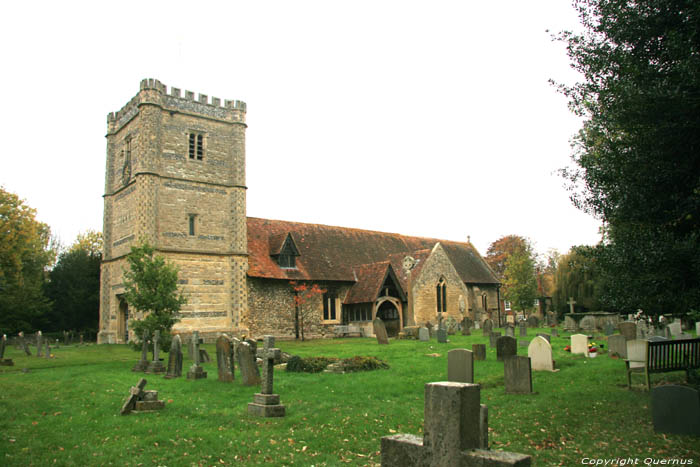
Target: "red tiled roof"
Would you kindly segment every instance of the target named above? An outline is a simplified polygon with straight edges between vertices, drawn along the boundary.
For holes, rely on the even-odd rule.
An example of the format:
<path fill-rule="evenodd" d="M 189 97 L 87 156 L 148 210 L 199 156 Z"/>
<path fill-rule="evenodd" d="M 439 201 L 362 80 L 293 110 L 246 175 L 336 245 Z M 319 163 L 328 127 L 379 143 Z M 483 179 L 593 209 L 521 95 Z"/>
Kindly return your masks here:
<path fill-rule="evenodd" d="M 375 263 L 357 266 L 353 268 L 357 281 L 350 289 L 344 301 L 345 304 L 362 303 L 375 302 L 390 267 L 389 260 Z"/>
<path fill-rule="evenodd" d="M 357 282 L 353 268 L 389 260 L 400 282 L 403 272 L 400 263 L 404 256 L 422 250 L 431 250 L 437 242 L 441 243 L 464 282 L 481 283 L 499 283 L 494 275 L 471 244 L 357 229 L 256 218 L 248 218 L 249 276 L 262 278 Z M 282 243 L 289 232 L 300 254 L 296 259 L 297 269 L 282 269 L 271 255 L 278 253 Z M 405 283 L 400 285 L 405 288 Z"/>

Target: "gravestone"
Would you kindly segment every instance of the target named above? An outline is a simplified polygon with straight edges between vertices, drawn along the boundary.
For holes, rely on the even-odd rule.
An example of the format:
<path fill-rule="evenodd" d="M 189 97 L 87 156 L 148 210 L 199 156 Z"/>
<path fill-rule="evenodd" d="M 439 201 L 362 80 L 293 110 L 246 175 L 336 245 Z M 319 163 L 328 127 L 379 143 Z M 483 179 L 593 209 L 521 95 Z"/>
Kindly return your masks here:
<path fill-rule="evenodd" d="M 275 360 L 279 360 L 281 355 L 280 349 L 274 348 L 275 340 L 273 336 L 266 335 L 264 339 L 263 364 L 263 375 L 261 388 L 261 392 L 254 395 L 254 402 L 248 404 L 248 413 L 252 415 L 264 417 L 281 417 L 285 416 L 286 409 L 284 405 L 281 405 L 279 395 L 274 394 L 273 387 L 274 365 Z"/>
<path fill-rule="evenodd" d="M 570 345 L 572 354 L 582 354 L 588 357 L 588 336 L 581 334 L 576 334 L 571 336 L 571 343 Z"/>
<path fill-rule="evenodd" d="M 613 334 L 614 334 L 615 329 L 614 325 L 610 322 L 607 322 L 604 324 L 603 331 L 606 336 L 610 336 Z"/>
<path fill-rule="evenodd" d="M 474 358 L 474 360 L 479 360 L 481 361 L 486 360 L 486 348 L 485 344 L 473 344 L 472 346 L 472 350 Z"/>
<path fill-rule="evenodd" d="M 18 335 L 19 340 L 20 342 L 20 346 L 27 356 L 31 356 L 31 352 L 29 348 L 28 344 L 22 331 L 20 331 Z"/>
<path fill-rule="evenodd" d="M 551 345 L 551 336 L 547 334 L 543 333 L 537 333 L 537 336 L 540 337 L 541 337 L 548 341 Z"/>
<path fill-rule="evenodd" d="M 4 333 L 0 341 L 0 365 L 3 366 L 13 366 L 14 364 L 13 360 L 11 359 L 6 359 L 4 358 L 4 354 L 7 342 L 7 337 Z"/>
<path fill-rule="evenodd" d="M 218 377 L 219 381 L 227 382 L 231 382 L 235 379 L 234 374 L 235 367 L 233 359 L 234 355 L 232 343 L 225 333 L 218 338 L 216 343 L 217 361 Z"/>
<path fill-rule="evenodd" d="M 678 335 L 675 338 L 679 340 L 681 339 L 684 340 L 691 339 L 694 337 L 691 335 L 686 333 L 682 333 Z"/>
<path fill-rule="evenodd" d="M 520 466 L 525 467 L 531 465 L 531 456 L 488 449 L 488 408 L 480 403 L 480 384 L 449 382 L 427 383 L 425 388 L 424 433 L 422 437 L 409 434 L 397 434 L 381 438 L 381 465 L 409 467 L 414 466 L 486 466 L 493 467 Z"/>
<path fill-rule="evenodd" d="M 51 357 L 51 350 L 48 339 L 46 339 L 45 342 L 45 357 L 46 359 L 50 359 Z"/>
<path fill-rule="evenodd" d="M 448 317 L 444 326 L 443 327 L 445 328 L 448 335 L 455 335 L 458 327 L 458 323 L 456 319 L 454 317 L 450 316 L 451 317 Z"/>
<path fill-rule="evenodd" d="M 200 358 L 199 345 L 203 342 L 199 337 L 198 331 L 193 331 L 191 338 L 192 352 L 194 357 L 194 361 L 189 370 L 187 374 L 187 379 L 202 379 L 207 378 L 207 372 L 203 371 L 203 368 L 200 364 Z"/>
<path fill-rule="evenodd" d="M 627 359 L 627 340 L 624 336 L 620 335 L 613 335 L 608 338 L 608 353 L 611 358 L 615 356 L 623 359 Z"/>
<path fill-rule="evenodd" d="M 655 433 L 661 433 L 700 436 L 700 396 L 697 390 L 687 386 L 673 385 L 664 385 L 653 388 L 651 392 L 652 419 Z"/>
<path fill-rule="evenodd" d="M 428 328 L 424 327 L 420 327 L 418 332 L 419 340 L 425 342 L 430 340 L 430 336 Z"/>
<path fill-rule="evenodd" d="M 530 341 L 526 340 L 519 340 L 518 343 L 519 346 L 522 347 L 528 347 L 530 343 Z"/>
<path fill-rule="evenodd" d="M 531 328 L 535 328 L 539 326 L 539 319 L 536 317 L 538 316 L 530 315 L 527 319 L 527 326 Z"/>
<path fill-rule="evenodd" d="M 386 328 L 381 318 L 378 317 L 373 320 L 373 325 L 374 333 L 377 339 L 377 343 L 381 345 L 384 344 L 389 344 L 388 336 L 387 333 Z"/>
<path fill-rule="evenodd" d="M 153 338 L 153 361 L 149 363 L 149 364 L 145 372 L 148 373 L 154 374 L 165 373 L 165 367 L 159 356 L 160 352 L 160 330 L 155 330 Z"/>
<path fill-rule="evenodd" d="M 447 339 L 448 331 L 443 328 L 439 328 L 436 333 L 437 337 L 437 342 L 440 343 L 447 343 Z"/>
<path fill-rule="evenodd" d="M 700 321 L 699 321 L 695 323 L 696 333 L 696 337 L 700 337 Z"/>
<path fill-rule="evenodd" d="M 680 321 L 676 320 L 675 321 L 671 323 L 667 326 L 672 336 L 674 337 L 681 334 L 682 330 Z"/>
<path fill-rule="evenodd" d="M 64 330 L 63 332 L 64 340 L 64 345 L 66 345 L 66 347 L 69 343 L 69 334 L 68 332 Z"/>
<path fill-rule="evenodd" d="M 515 334 L 514 327 L 510 324 L 505 327 L 505 335 L 509 337 L 515 337 Z"/>
<path fill-rule="evenodd" d="M 146 370 L 148 366 L 147 354 L 148 344 L 148 338 L 147 340 L 148 332 L 145 330 L 142 339 L 141 359 L 132 367 L 132 371 L 137 372 L 142 372 Z"/>
<path fill-rule="evenodd" d="M 211 359 L 206 349 L 199 348 L 199 359 L 200 363 L 207 363 L 211 362 Z M 201 339 L 201 340 L 203 344 L 203 339 Z"/>
<path fill-rule="evenodd" d="M 559 337 L 559 333 L 557 328 L 552 328 L 551 331 L 551 336 L 554 337 Z"/>
<path fill-rule="evenodd" d="M 517 355 L 517 342 L 515 338 L 508 336 L 503 336 L 498 338 L 496 344 L 497 360 L 502 361 L 511 356 Z"/>
<path fill-rule="evenodd" d="M 496 347 L 497 339 L 502 336 L 500 331 L 492 331 L 490 335 L 489 336 L 490 341 L 489 342 L 490 348 L 494 348 Z"/>
<path fill-rule="evenodd" d="M 489 319 L 485 319 L 482 325 L 482 328 L 483 336 L 490 336 L 493 326 L 493 322 Z"/>
<path fill-rule="evenodd" d="M 447 380 L 453 382 L 470 383 L 474 383 L 474 357 L 473 352 L 466 349 L 453 349 L 448 352 L 448 375 Z"/>
<path fill-rule="evenodd" d="M 581 320 L 579 324 L 580 327 L 582 331 L 587 333 L 591 333 L 595 332 L 596 328 L 596 321 L 594 317 L 592 316 L 584 316 Z"/>
<path fill-rule="evenodd" d="M 652 330 L 649 325 L 645 322 L 640 320 L 637 324 L 636 334 L 635 338 L 638 339 L 645 339 L 650 336 L 652 335 Z"/>
<path fill-rule="evenodd" d="M 158 391 L 144 391 L 147 381 L 143 378 L 141 378 L 135 387 L 130 388 L 130 393 L 120 411 L 120 415 L 127 415 L 133 412 L 148 412 L 163 409 L 166 404 L 162 401 L 158 400 Z"/>
<path fill-rule="evenodd" d="M 256 358 L 251 346 L 249 343 L 244 341 L 239 343 L 238 345 L 234 347 L 234 352 L 238 362 L 237 362 L 241 372 L 242 384 L 246 386 L 254 386 L 260 384 L 260 375 L 258 367 L 256 363 Z"/>
<path fill-rule="evenodd" d="M 473 320 L 472 319 L 468 317 L 464 317 L 461 324 L 461 328 L 463 335 L 470 335 L 470 331 L 474 324 Z"/>
<path fill-rule="evenodd" d="M 552 348 L 549 342 L 540 336 L 536 336 L 528 346 L 528 356 L 530 359 L 532 371 L 546 371 L 555 372 L 555 363 L 553 359 Z"/>
<path fill-rule="evenodd" d="M 43 339 L 42 332 L 39 330 L 36 335 L 37 357 L 41 357 L 42 356 L 43 346 Z"/>
<path fill-rule="evenodd" d="M 519 324 L 519 337 L 527 337 L 527 325 L 525 321 L 520 321 Z"/>
<path fill-rule="evenodd" d="M 626 321 L 619 324 L 620 333 L 628 340 L 634 340 L 636 337 L 637 328 L 636 323 L 630 321 Z"/>
<path fill-rule="evenodd" d="M 528 357 L 514 355 L 509 357 L 504 360 L 504 376 L 505 392 L 508 394 L 523 394 L 532 393 L 531 362 L 530 358 Z"/>
<path fill-rule="evenodd" d="M 183 362 L 182 345 L 180 335 L 175 335 L 172 340 L 169 356 L 167 370 L 164 378 L 171 379 L 181 377 L 182 373 Z"/>

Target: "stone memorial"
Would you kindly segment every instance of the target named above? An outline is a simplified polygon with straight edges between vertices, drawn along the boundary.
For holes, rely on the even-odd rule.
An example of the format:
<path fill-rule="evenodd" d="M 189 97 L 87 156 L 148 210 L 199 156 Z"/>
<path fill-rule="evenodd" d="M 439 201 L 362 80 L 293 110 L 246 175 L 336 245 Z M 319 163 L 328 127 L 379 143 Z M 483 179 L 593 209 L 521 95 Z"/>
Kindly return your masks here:
<path fill-rule="evenodd" d="M 700 436 L 700 396 L 698 390 L 687 386 L 673 385 L 664 385 L 652 388 L 651 395 L 652 419 L 655 433 L 663 433 L 696 436 Z"/>
<path fill-rule="evenodd" d="M 454 317 L 450 316 L 445 320 L 445 323 L 443 327 L 444 328 L 445 328 L 448 335 L 455 335 L 457 330 L 459 326 L 457 321 Z"/>
<path fill-rule="evenodd" d="M 508 324 L 505 328 L 505 335 L 509 337 L 515 337 L 515 333 L 514 328 L 512 325 Z"/>
<path fill-rule="evenodd" d="M 211 359 L 206 349 L 199 348 L 199 359 L 200 363 L 207 363 L 211 362 Z M 202 342 L 203 344 L 203 340 L 202 338 Z"/>
<path fill-rule="evenodd" d="M 552 347 L 548 341 L 537 335 L 530 343 L 528 347 L 528 356 L 530 359 L 532 371 L 548 371 L 552 372 L 559 371 L 555 369 L 555 363 L 553 359 Z"/>
<path fill-rule="evenodd" d="M 254 386 L 260 384 L 261 381 L 258 367 L 256 363 L 256 357 L 249 342 L 243 341 L 234 346 L 234 351 L 241 374 L 242 384 L 246 386 Z"/>
<path fill-rule="evenodd" d="M 169 356 L 167 370 L 164 378 L 169 379 L 177 378 L 182 376 L 183 359 L 182 346 L 180 335 L 175 335 L 172 340 Z"/>
<path fill-rule="evenodd" d="M 636 339 L 637 327 L 636 323 L 630 321 L 626 321 L 619 324 L 620 333 L 628 340 L 632 340 Z"/>
<path fill-rule="evenodd" d="M 486 319 L 482 324 L 482 328 L 483 336 L 488 337 L 486 336 L 490 336 L 493 327 L 493 323 L 490 319 Z"/>
<path fill-rule="evenodd" d="M 424 327 L 420 327 L 422 328 L 419 328 L 418 336 L 420 341 L 425 342 L 430 340 L 430 334 L 428 328 Z"/>
<path fill-rule="evenodd" d="M 479 360 L 481 361 L 486 360 L 486 348 L 485 344 L 472 344 L 472 350 L 474 358 L 474 360 Z"/>
<path fill-rule="evenodd" d="M 218 338 L 216 343 L 217 361 L 218 377 L 219 381 L 228 382 L 232 382 L 234 379 L 234 372 L 235 368 L 233 347 L 232 343 L 225 333 Z"/>
<path fill-rule="evenodd" d="M 548 341 L 551 345 L 551 336 L 547 334 L 543 333 L 537 333 L 537 336 L 540 337 L 541 337 Z"/>
<path fill-rule="evenodd" d="M 0 341 L 0 366 L 13 366 L 14 364 L 13 360 L 11 359 L 5 359 L 4 356 L 5 351 L 7 343 L 7 337 L 4 333 Z"/>
<path fill-rule="evenodd" d="M 511 356 L 517 355 L 517 340 L 513 337 L 507 336 L 503 336 L 498 338 L 496 344 L 497 360 L 502 361 Z"/>
<path fill-rule="evenodd" d="M 36 335 L 37 357 L 42 357 L 43 347 L 43 339 L 42 332 L 39 330 Z"/>
<path fill-rule="evenodd" d="M 525 321 L 520 321 L 519 324 L 519 337 L 527 337 L 527 325 Z"/>
<path fill-rule="evenodd" d="M 588 356 L 588 336 L 581 334 L 576 334 L 571 336 L 571 342 L 570 346 L 572 355 L 581 354 Z"/>
<path fill-rule="evenodd" d="M 50 359 L 51 357 L 51 349 L 48 338 L 45 341 L 45 357 L 46 359 Z"/>
<path fill-rule="evenodd" d="M 274 365 L 275 360 L 279 360 L 281 356 L 281 352 L 279 348 L 274 348 L 275 340 L 273 336 L 264 336 L 263 367 L 263 375 L 261 387 L 261 392 L 254 395 L 254 402 L 248 404 L 248 413 L 252 415 L 264 417 L 284 417 L 286 410 L 285 406 L 280 404 L 280 395 L 274 394 L 273 387 Z"/>
<path fill-rule="evenodd" d="M 639 321 L 637 324 L 636 334 L 635 338 L 638 339 L 645 339 L 653 334 L 653 330 L 652 329 L 647 323 L 643 321 Z"/>
<path fill-rule="evenodd" d="M 447 380 L 452 382 L 469 383 L 474 383 L 474 357 L 473 352 L 466 349 L 453 349 L 448 352 L 448 375 Z"/>
<path fill-rule="evenodd" d="M 594 333 L 596 330 L 596 322 L 595 317 L 588 315 L 590 316 L 584 316 L 581 320 L 579 324 L 581 330 L 586 333 Z"/>
<path fill-rule="evenodd" d="M 164 409 L 165 404 L 162 400 L 158 400 L 158 391 L 143 391 L 147 383 L 146 379 L 141 378 L 135 387 L 130 388 L 130 393 L 126 401 L 120 411 L 120 415 L 127 415 L 133 412 L 147 412 Z"/>
<path fill-rule="evenodd" d="M 472 329 L 474 323 L 472 319 L 468 317 L 464 317 L 461 324 L 461 330 L 463 335 L 471 335 L 471 327 Z"/>
<path fill-rule="evenodd" d="M 381 318 L 378 317 L 373 320 L 373 325 L 374 333 L 377 339 L 377 343 L 381 345 L 385 345 L 389 343 L 388 337 L 385 325 Z"/>
<path fill-rule="evenodd" d="M 611 357 L 616 357 L 624 359 L 628 358 L 627 357 L 627 339 L 622 335 L 613 335 L 608 337 L 608 355 Z"/>
<path fill-rule="evenodd" d="M 551 336 L 554 337 L 559 337 L 559 333 L 557 328 L 552 328 L 551 331 Z"/>
<path fill-rule="evenodd" d="M 22 331 L 20 331 L 18 335 L 20 346 L 27 356 L 31 356 L 31 352 L 30 350 L 27 342 Z"/>
<path fill-rule="evenodd" d="M 675 321 L 667 325 L 667 327 L 673 337 L 680 335 L 682 333 L 681 322 L 677 320 L 673 320 Z"/>
<path fill-rule="evenodd" d="M 490 335 L 489 336 L 489 344 L 490 348 L 494 348 L 496 347 L 496 343 L 498 338 L 502 336 L 500 331 L 492 331 Z"/>
<path fill-rule="evenodd" d="M 149 363 L 147 368 L 146 368 L 145 372 L 151 374 L 159 374 L 165 372 L 165 367 L 163 363 L 160 359 L 160 330 L 155 330 L 153 337 L 153 361 Z"/>
<path fill-rule="evenodd" d="M 538 317 L 534 315 L 530 315 L 527 319 L 527 326 L 531 328 L 535 328 L 539 326 L 539 321 Z"/>
<path fill-rule="evenodd" d="M 397 434 L 381 438 L 381 466 L 419 467 L 438 466 L 454 466 L 458 467 L 475 466 L 504 467 L 511 466 L 527 467 L 531 465 L 531 456 L 501 451 L 488 450 L 488 408 L 480 403 L 480 385 L 476 384 L 449 382 L 426 383 L 425 392 L 424 433 L 422 437 L 409 434 Z"/>
<path fill-rule="evenodd" d="M 193 331 L 191 339 L 192 347 L 192 352 L 194 357 L 194 361 L 189 370 L 187 374 L 187 379 L 202 379 L 207 378 L 207 372 L 203 371 L 203 368 L 200 364 L 200 358 L 199 345 L 203 342 L 199 337 L 198 331 Z"/>
<path fill-rule="evenodd" d="M 145 330 L 142 339 L 141 359 L 132 367 L 132 372 L 143 372 L 147 369 L 148 365 L 147 355 L 148 349 L 148 332 Z"/>
<path fill-rule="evenodd" d="M 607 336 L 614 334 L 615 328 L 613 324 L 609 322 L 606 322 L 603 328 L 603 333 Z"/>
<path fill-rule="evenodd" d="M 529 357 L 519 356 L 509 356 L 504 361 L 504 376 L 505 392 L 508 394 L 523 394 L 532 393 L 531 361 Z"/>
<path fill-rule="evenodd" d="M 439 328 L 436 333 L 438 343 L 447 343 L 448 339 L 447 338 L 448 332 L 447 330 L 443 328 Z"/>

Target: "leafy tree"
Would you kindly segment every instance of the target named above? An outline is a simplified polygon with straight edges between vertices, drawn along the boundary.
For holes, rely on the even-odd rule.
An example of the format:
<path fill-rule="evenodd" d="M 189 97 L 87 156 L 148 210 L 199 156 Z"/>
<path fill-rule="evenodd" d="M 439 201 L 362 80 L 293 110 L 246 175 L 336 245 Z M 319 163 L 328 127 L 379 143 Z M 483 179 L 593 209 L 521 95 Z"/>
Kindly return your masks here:
<path fill-rule="evenodd" d="M 144 242 L 140 245 L 131 247 L 131 251 L 126 259 L 130 269 L 124 271 L 125 301 L 134 309 L 149 313 L 146 317 L 140 320 L 133 320 L 131 328 L 135 331 L 136 339 L 133 343 L 135 349 L 140 349 L 140 342 L 145 331 L 149 339 L 156 329 L 161 331 L 161 347 L 166 351 L 170 349 L 171 336 L 170 332 L 174 324 L 179 320 L 176 315 L 186 300 L 177 286 L 178 274 L 177 268 L 166 262 L 162 256 L 156 255 L 153 247 Z"/>
<path fill-rule="evenodd" d="M 66 250 L 61 253 L 56 264 L 49 274 L 49 282 L 46 288 L 46 294 L 53 301 L 50 316 L 50 329 L 55 330 L 63 330 L 96 331 L 98 326 L 99 310 L 101 247 L 102 236 L 100 232 L 89 231 L 84 234 L 79 234 L 74 243 Z"/>
<path fill-rule="evenodd" d="M 672 313 L 683 314 L 692 309 L 700 309 L 700 141 L 700 4 L 695 0 L 577 0 L 575 4 L 584 27 L 584 33 L 563 32 L 559 38 L 567 43 L 572 66 L 583 75 L 583 81 L 571 86 L 559 86 L 569 99 L 570 109 L 586 119 L 574 142 L 574 169 L 562 171 L 570 182 L 574 205 L 604 220 L 606 239 L 595 252 L 608 289 L 602 297 L 605 303 L 619 311 L 634 311 L 639 307 L 649 314 Z"/>
<path fill-rule="evenodd" d="M 556 286 L 553 297 L 554 307 L 560 314 L 570 312 L 569 298 L 574 297 L 576 311 L 599 311 L 602 307 L 600 299 L 603 287 L 601 272 L 597 263 L 596 248 L 588 246 L 574 247 L 565 255 L 560 258 L 555 277 Z"/>
<path fill-rule="evenodd" d="M 511 302 L 515 308 L 524 312 L 532 308 L 534 301 L 537 297 L 537 283 L 535 275 L 535 264 L 532 253 L 526 249 L 519 249 L 508 257 L 504 274 L 505 290 L 505 298 Z"/>
<path fill-rule="evenodd" d="M 6 191 L 0 187 L 0 311 L 0 328 L 7 333 L 15 333 L 21 331 L 29 332 L 45 327 L 47 323 L 47 313 L 50 308 L 50 302 L 44 295 L 43 289 L 46 269 L 55 259 L 55 253 L 50 244 L 50 230 L 47 225 L 36 220 L 36 211 L 28 206 L 16 195 Z"/>
<path fill-rule="evenodd" d="M 506 267 L 506 263 L 509 257 L 515 252 L 519 250 L 532 250 L 531 246 L 527 239 L 516 235 L 508 235 L 500 238 L 492 243 L 487 250 L 487 254 L 485 260 L 496 274 L 499 279 L 503 278 Z"/>
<path fill-rule="evenodd" d="M 326 291 L 316 284 L 309 285 L 305 283 L 299 283 L 295 281 L 290 281 L 294 298 L 294 304 L 293 317 L 295 328 L 295 335 L 297 339 L 305 340 L 305 325 L 308 324 L 315 311 L 315 309 L 310 302 L 314 301 L 316 297 L 321 297 Z"/>

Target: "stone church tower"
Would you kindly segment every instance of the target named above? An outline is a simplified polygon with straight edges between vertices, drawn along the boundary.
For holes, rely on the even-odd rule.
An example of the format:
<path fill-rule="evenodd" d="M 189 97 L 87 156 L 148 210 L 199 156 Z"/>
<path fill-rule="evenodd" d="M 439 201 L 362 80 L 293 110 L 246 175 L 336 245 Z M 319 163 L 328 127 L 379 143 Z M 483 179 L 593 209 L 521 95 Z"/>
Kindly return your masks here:
<path fill-rule="evenodd" d="M 106 178 L 104 200 L 104 251 L 101 275 L 101 286 L 99 343 L 125 343 L 129 337 L 128 320 L 143 317 L 138 311 L 129 309 L 123 298 L 123 273 L 130 247 L 145 240 L 156 248 L 157 252 L 179 268 L 181 287 L 189 302 L 181 309 L 181 319 L 173 331 L 187 333 L 195 328 L 202 334 L 240 331 L 248 310 L 246 279 L 248 264 L 246 217 L 245 157 L 246 104 L 240 101 L 224 101 L 199 94 L 196 100 L 193 92 L 172 88 L 167 92 L 166 86 L 155 79 L 141 81 L 139 92 L 119 112 L 108 114 Z"/>

